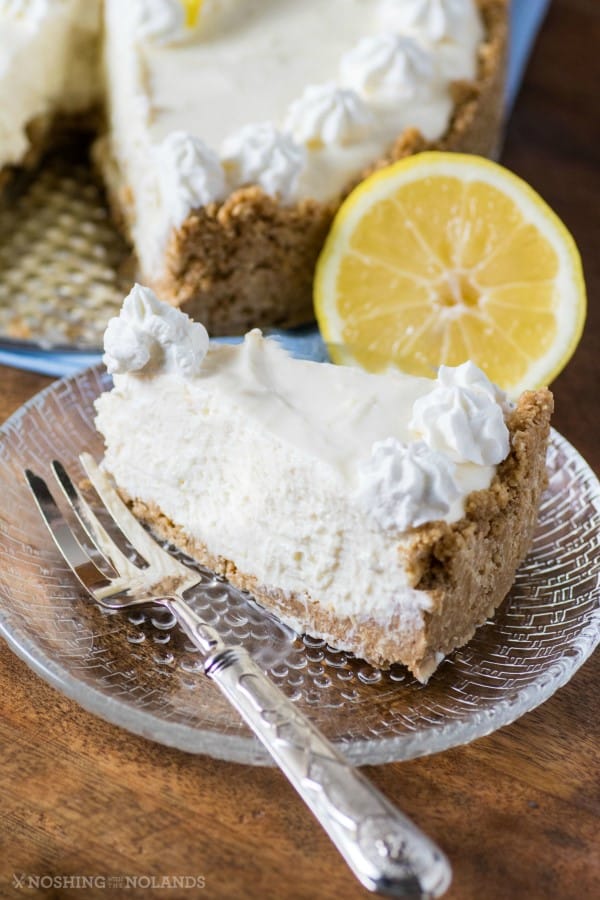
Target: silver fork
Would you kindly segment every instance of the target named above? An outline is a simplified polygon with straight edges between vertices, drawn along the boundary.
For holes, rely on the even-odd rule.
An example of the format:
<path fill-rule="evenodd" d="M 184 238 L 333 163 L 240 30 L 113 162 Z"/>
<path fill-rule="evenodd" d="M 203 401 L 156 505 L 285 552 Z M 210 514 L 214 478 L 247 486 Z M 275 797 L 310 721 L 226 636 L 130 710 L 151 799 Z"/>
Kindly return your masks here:
<path fill-rule="evenodd" d="M 25 474 L 39 509 L 57 547 L 85 590 L 102 606 L 113 610 L 154 603 L 167 608 L 203 655 L 204 669 L 252 729 L 329 835 L 357 878 L 370 890 L 396 897 L 426 898 L 439 897 L 450 884 L 451 870 L 442 851 L 350 764 L 280 690 L 275 687 L 242 646 L 225 646 L 215 629 L 201 620 L 183 598 L 183 593 L 198 584 L 199 576 L 161 547 L 134 516 L 120 498 L 106 473 L 100 469 L 89 454 L 83 454 L 80 460 L 96 492 L 120 532 L 143 561 L 138 566 L 116 544 L 60 463 L 55 461 L 52 469 L 76 518 L 75 530 L 67 522 L 44 480 L 29 469 Z M 85 536 L 93 549 L 85 549 Z"/>

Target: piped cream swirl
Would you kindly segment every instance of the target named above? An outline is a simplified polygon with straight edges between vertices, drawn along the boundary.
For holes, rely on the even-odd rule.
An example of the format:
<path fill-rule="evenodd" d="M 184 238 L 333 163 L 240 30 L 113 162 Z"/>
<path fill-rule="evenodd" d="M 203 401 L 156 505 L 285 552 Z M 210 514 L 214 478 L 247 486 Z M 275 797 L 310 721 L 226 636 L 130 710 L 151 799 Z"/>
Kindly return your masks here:
<path fill-rule="evenodd" d="M 206 330 L 202 324 L 193 322 L 189 317 L 177 309 L 161 302 L 149 288 L 136 284 L 125 299 L 119 316 L 110 319 L 104 337 L 104 362 L 110 374 L 137 373 L 151 374 L 164 373 L 174 373 L 186 378 L 197 374 L 208 350 L 209 340 Z"/>
<path fill-rule="evenodd" d="M 426 91 L 435 77 L 435 68 L 431 54 L 411 37 L 385 33 L 363 38 L 357 45 L 342 57 L 340 65 L 340 76 L 342 83 L 367 98 L 396 102 L 403 99 L 412 99 Z"/>
<path fill-rule="evenodd" d="M 298 178 L 304 163 L 303 149 L 298 146 L 289 135 L 284 134 L 271 123 L 266 122 L 259 124 L 246 126 L 228 138 L 223 144 L 221 156 L 229 184 L 232 188 L 247 184 L 257 184 L 268 194 L 279 197 L 287 203 L 294 195 Z"/>
<path fill-rule="evenodd" d="M 334 145 L 346 146 L 359 142 L 367 136 L 372 124 L 372 117 L 368 108 L 355 91 L 341 88 L 332 81 L 324 84 L 308 86 L 301 97 L 292 103 L 284 124 L 284 129 L 292 134 L 298 142 L 311 146 Z"/>
<path fill-rule="evenodd" d="M 378 14 L 379 20 L 383 27 L 399 32 L 416 33 L 428 40 L 434 42 L 460 37 L 460 31 L 464 26 L 472 12 L 472 0 L 382 0 Z"/>
<path fill-rule="evenodd" d="M 358 502 L 382 529 L 401 532 L 428 522 L 446 517 L 460 493 L 454 478 L 454 466 L 448 457 L 432 449 L 422 441 L 405 444 L 392 437 L 374 444 L 369 458 L 358 465 L 359 485 L 357 493 Z"/>
<path fill-rule="evenodd" d="M 441 367 L 435 388 L 415 402 L 409 427 L 434 450 L 444 453 L 448 458 L 458 463 L 473 463 L 484 466 L 495 466 L 507 457 L 510 447 L 509 432 L 505 422 L 501 393 L 473 363 L 466 363 L 458 367 Z"/>
<path fill-rule="evenodd" d="M 170 223 L 177 226 L 183 222 L 192 209 L 206 205 L 213 201 L 222 199 L 226 193 L 225 177 L 218 155 L 202 141 L 196 137 L 183 131 L 176 131 L 169 134 L 156 149 L 157 170 L 160 190 L 164 207 L 168 210 Z"/>

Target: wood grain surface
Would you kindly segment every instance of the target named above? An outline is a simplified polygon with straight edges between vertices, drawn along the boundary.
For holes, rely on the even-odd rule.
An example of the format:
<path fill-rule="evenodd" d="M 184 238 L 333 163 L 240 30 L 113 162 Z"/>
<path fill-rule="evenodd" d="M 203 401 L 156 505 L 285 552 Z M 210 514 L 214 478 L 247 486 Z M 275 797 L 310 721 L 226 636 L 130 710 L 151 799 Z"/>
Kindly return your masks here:
<path fill-rule="evenodd" d="M 225 763 L 172 750 L 131 735 L 88 714 L 40 680 L 2 644 L 0 648 L 0 897 L 173 898 L 360 898 L 369 896 L 352 878 L 336 852 L 278 771 Z M 447 900 L 583 900 L 600 897 L 599 707 L 600 661 L 596 654 L 554 698 L 513 725 L 468 746 L 425 759 L 366 769 L 373 781 L 443 847 L 453 864 L 454 878 Z M 588 324 L 576 356 L 553 386 L 556 398 L 555 425 L 600 473 L 600 418 L 598 414 L 600 319 L 599 163 L 600 7 L 598 0 L 554 0 L 508 130 L 503 161 L 537 188 L 570 227 L 582 251 L 590 299 Z M 0 367 L 0 421 L 51 380 Z M 151 886 L 151 876 L 188 876 L 197 886 L 168 889 Z M 12 873 L 47 876 L 40 890 L 17 887 Z M 96 887 L 75 887 L 84 876 L 97 876 Z M 137 889 L 127 886 L 126 876 L 141 876 Z M 63 880 L 63 886 L 48 886 L 54 876 Z"/>

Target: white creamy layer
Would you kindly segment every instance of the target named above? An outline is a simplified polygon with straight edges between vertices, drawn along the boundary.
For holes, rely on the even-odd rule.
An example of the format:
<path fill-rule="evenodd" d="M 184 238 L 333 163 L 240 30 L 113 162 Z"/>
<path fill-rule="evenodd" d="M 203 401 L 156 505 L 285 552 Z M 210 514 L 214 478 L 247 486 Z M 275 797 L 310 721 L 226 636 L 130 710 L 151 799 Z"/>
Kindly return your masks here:
<path fill-rule="evenodd" d="M 40 116 L 53 115 L 58 111 L 72 113 L 87 109 L 98 97 L 97 44 L 100 21 L 100 0 L 0 0 L 0 167 L 21 162 L 29 147 L 26 131 L 28 124 Z"/>
<path fill-rule="evenodd" d="M 508 451 L 508 433 L 501 414 L 501 397 L 475 367 L 447 368 L 438 381 L 401 375 L 372 375 L 359 370 L 292 359 L 273 341 L 253 330 L 239 346 L 206 346 L 205 331 L 178 311 L 161 303 L 148 289 L 136 287 L 126 300 L 120 317 L 112 320 L 106 335 L 106 361 L 114 376 L 115 388 L 98 399 L 96 424 L 106 441 L 105 466 L 129 495 L 154 504 L 213 554 L 232 560 L 241 572 L 255 576 L 260 584 L 319 599 L 324 608 L 342 615 L 372 617 L 383 622 L 397 609 L 417 618 L 428 603 L 427 595 L 410 588 L 401 557 L 415 539 L 411 526 L 437 519 L 453 522 L 462 516 L 467 494 L 490 486 L 497 464 Z M 443 411 L 437 431 L 420 430 L 419 408 L 426 421 L 428 408 Z M 491 410 L 499 410 L 500 424 L 481 429 Z M 478 452 L 486 464 L 464 461 Z"/>
<path fill-rule="evenodd" d="M 408 126 L 418 127 L 430 141 L 439 138 L 446 130 L 453 109 L 449 86 L 452 80 L 475 77 L 483 29 L 474 0 L 246 0 L 205 0 L 195 29 L 186 29 L 179 0 L 136 0 L 125 6 L 120 0 L 105 0 L 106 31 L 105 63 L 113 150 L 123 184 L 131 188 L 134 204 L 129 216 L 142 272 L 151 279 L 160 275 L 163 249 L 171 228 L 182 223 L 183 211 L 222 198 L 241 183 L 253 182 L 287 202 L 307 197 L 323 200 L 334 199 L 349 181 L 382 155 Z M 182 131 L 206 145 L 203 151 L 196 150 L 197 165 L 208 167 L 201 191 L 193 194 L 188 176 L 180 193 L 168 171 L 183 154 L 189 163 L 194 153 L 180 141 L 177 154 L 164 154 L 163 141 Z M 221 160 L 226 181 L 215 174 L 215 162 Z"/>
<path fill-rule="evenodd" d="M 398 541 L 390 541 L 384 532 L 370 529 L 362 511 L 349 500 L 343 477 L 334 468 L 264 429 L 227 390 L 209 390 L 206 382 L 193 383 L 182 390 L 181 381 L 174 376 L 161 376 L 145 381 L 131 374 L 116 377 L 116 390 L 98 399 L 96 424 L 108 444 L 104 464 L 129 495 L 154 503 L 189 535 L 205 544 L 210 552 L 233 561 L 241 573 L 255 576 L 260 584 L 319 599 L 324 608 L 342 615 L 369 615 L 383 620 L 396 605 L 416 612 L 427 603 L 427 596 L 408 587 L 398 556 Z"/>

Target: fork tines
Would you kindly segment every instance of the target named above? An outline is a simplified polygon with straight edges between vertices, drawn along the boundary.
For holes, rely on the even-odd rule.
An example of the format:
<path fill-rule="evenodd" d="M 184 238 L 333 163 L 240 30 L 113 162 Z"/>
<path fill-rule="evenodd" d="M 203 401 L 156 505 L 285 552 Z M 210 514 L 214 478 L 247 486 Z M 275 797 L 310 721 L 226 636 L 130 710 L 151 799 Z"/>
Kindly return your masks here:
<path fill-rule="evenodd" d="M 39 510 L 61 554 L 84 588 L 98 601 L 107 606 L 114 607 L 133 602 L 141 602 L 162 579 L 175 579 L 179 582 L 190 580 L 190 570 L 161 547 L 132 514 L 119 496 L 106 473 L 100 468 L 89 454 L 82 454 L 81 462 L 98 498 L 98 511 L 104 513 L 107 528 L 76 486 L 60 461 L 52 461 L 52 471 L 74 518 L 72 525 L 67 521 L 44 479 L 27 468 L 25 473 Z M 128 592 L 128 598 L 118 602 L 116 596 Z M 127 548 L 132 558 L 123 549 Z M 143 583 L 148 587 L 143 591 Z"/>

